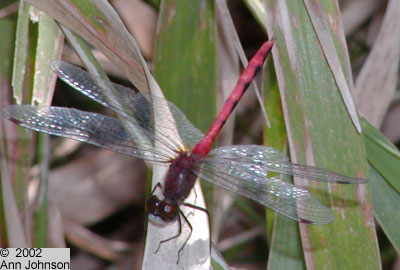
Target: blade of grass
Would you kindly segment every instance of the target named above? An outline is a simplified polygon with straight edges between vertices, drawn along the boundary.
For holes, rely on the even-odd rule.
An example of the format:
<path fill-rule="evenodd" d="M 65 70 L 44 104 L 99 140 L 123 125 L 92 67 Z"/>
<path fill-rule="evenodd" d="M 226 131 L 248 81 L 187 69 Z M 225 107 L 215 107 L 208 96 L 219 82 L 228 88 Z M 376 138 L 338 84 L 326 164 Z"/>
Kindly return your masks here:
<path fill-rule="evenodd" d="M 398 177 L 400 164 L 400 153 L 397 148 L 386 139 L 383 135 L 364 119 L 361 122 L 363 128 L 368 160 L 370 164 L 369 175 L 375 216 L 382 228 L 388 238 L 398 252 L 400 248 L 400 236 L 398 228 L 400 221 L 400 202 L 399 181 Z"/>
<path fill-rule="evenodd" d="M 90 43 L 101 51 L 117 66 L 121 69 L 140 92 L 149 93 L 149 88 L 145 73 L 141 61 L 142 56 L 138 54 L 139 50 L 137 44 L 125 27 L 118 15 L 108 2 L 103 0 L 97 1 L 70 1 L 62 0 L 58 1 L 46 0 L 27 0 L 27 2 L 42 10 L 46 13 Z"/>
<path fill-rule="evenodd" d="M 265 11 L 265 10 L 263 6 L 262 0 L 244 0 L 245 5 L 246 4 L 250 11 L 253 15 L 256 20 L 265 31 L 267 31 L 266 27 L 266 23 L 265 16 L 266 18 Z"/>
<path fill-rule="evenodd" d="M 199 1 L 163 1 L 160 7 L 160 11 L 154 60 L 155 64 L 155 75 L 167 98 L 176 104 L 201 130 L 205 131 L 212 119 L 215 111 L 210 108 L 210 104 L 215 104 L 216 67 L 216 53 L 215 20 L 213 16 L 213 7 L 210 1 Z M 209 255 L 209 237 L 207 216 L 194 209 L 193 213 L 197 216 L 194 220 L 191 213 L 188 217 L 193 227 L 193 234 L 181 253 L 179 266 L 173 258 L 179 254 L 171 253 L 169 261 L 158 261 L 162 257 L 155 258 L 152 254 L 156 245 L 151 248 L 146 242 L 146 252 L 143 267 L 147 269 L 153 269 L 162 265 L 167 269 L 173 269 L 180 267 L 191 269 L 198 267 L 206 269 L 210 266 Z M 177 252 L 170 246 L 181 247 L 188 233 L 188 224 L 182 223 L 183 232 L 176 243 L 169 241 L 162 246 L 159 252 Z M 197 195 L 196 204 L 204 208 L 203 196 L 197 182 L 195 189 Z M 155 233 L 155 228 L 149 224 L 148 234 Z M 194 201 L 193 193 L 188 198 L 189 203 Z M 183 206 L 184 214 L 188 213 Z M 173 62 L 173 68 L 170 67 Z"/>
<path fill-rule="evenodd" d="M 374 209 L 375 216 L 378 222 L 382 228 L 384 232 L 398 253 L 400 253 L 400 232 L 398 228 L 400 223 L 400 197 L 399 193 L 395 191 L 379 173 L 373 166 L 369 166 L 369 177 L 372 193 L 372 197 Z"/>
<path fill-rule="evenodd" d="M 240 73 L 239 58 L 235 49 L 235 34 L 227 24 L 225 16 L 221 16 L 220 10 L 217 5 L 215 9 L 218 33 L 217 39 L 218 55 L 218 67 L 217 72 L 219 94 L 217 100 L 217 110 L 219 110 L 231 92 Z M 221 233 L 225 228 L 227 213 L 231 207 L 233 202 L 232 194 L 228 193 L 221 188 L 211 186 L 213 195 L 211 206 L 209 203 L 209 210 L 212 211 L 210 216 L 211 232 L 211 238 L 213 243 L 219 243 L 219 240 Z M 235 120 L 236 113 L 234 111 L 226 122 L 217 139 L 216 143 L 218 146 L 225 145 L 229 145 L 233 144 Z M 213 254 L 218 253 L 212 251 L 212 266 L 220 259 L 214 258 Z M 208 193 L 206 199 L 210 198 Z"/>
<path fill-rule="evenodd" d="M 339 91 L 352 121 L 358 132 L 361 132 L 361 128 L 354 102 L 350 93 L 353 88 L 352 81 L 352 76 L 350 70 L 350 66 L 349 57 L 347 51 L 347 46 L 345 42 L 343 28 L 341 25 L 341 19 L 338 13 L 338 5 L 336 1 L 323 2 L 312 0 L 303 0 L 319 41 L 327 62 L 331 70 Z M 326 11 L 333 12 L 332 15 L 335 16 L 336 22 L 332 22 Z M 338 59 L 341 54 L 341 60 Z"/>
<path fill-rule="evenodd" d="M 273 72 L 273 62 L 269 63 L 265 73 L 264 94 L 265 104 L 267 112 L 270 117 L 271 126 L 264 129 L 264 144 L 278 149 L 283 153 L 287 144 L 287 137 L 283 115 L 281 103 L 281 99 L 279 93 L 276 77 Z M 271 242 L 271 238 L 273 230 L 280 228 L 274 225 L 275 212 L 268 209 L 266 209 L 266 228 L 268 239 Z M 274 244 L 270 242 L 271 245 Z"/>
<path fill-rule="evenodd" d="M 301 245 L 301 241 L 299 228 L 297 223 L 282 216 L 278 214 L 275 214 L 274 223 L 274 229 L 272 233 L 271 244 L 270 252 L 269 252 L 267 269 L 289 269 L 293 270 L 298 269 L 306 269 L 304 258 Z"/>
<path fill-rule="evenodd" d="M 54 21 L 48 16 L 41 12 L 37 11 L 39 19 L 38 24 L 38 37 L 36 49 L 35 66 L 35 71 L 33 81 L 33 92 L 32 103 L 36 105 L 42 105 L 49 106 L 53 95 L 56 80 L 56 76 L 51 70 L 49 64 L 51 60 L 60 57 L 64 40 L 60 30 Z M 50 148 L 49 143 L 49 135 L 45 134 L 38 134 L 38 158 L 40 166 L 40 178 L 39 191 L 37 195 L 34 208 L 33 247 L 47 247 L 47 241 L 48 207 L 48 181 Z"/>
<path fill-rule="evenodd" d="M 29 45 L 29 14 L 31 7 L 30 5 L 24 3 L 22 0 L 20 3 L 18 14 L 17 36 L 15 49 L 13 71 L 12 86 L 13 84 L 13 96 L 15 99 L 17 104 L 21 104 L 24 94 L 23 90 L 26 85 L 26 80 L 24 76 L 26 72 L 26 67 L 28 59 L 28 51 L 27 49 Z"/>
<path fill-rule="evenodd" d="M 232 32 L 233 39 L 233 43 L 239 55 L 242 64 L 245 68 L 248 64 L 248 61 L 246 57 L 245 53 L 240 41 L 238 34 L 235 29 L 234 24 L 227 5 L 224 0 L 216 0 L 217 7 L 220 15 L 225 26 L 228 29 Z M 251 84 L 261 108 L 261 110 L 265 119 L 267 126 L 271 126 L 270 125 L 267 113 L 265 110 L 261 95 L 260 96 L 260 91 L 256 83 L 253 81 Z"/>
<path fill-rule="evenodd" d="M 8 16 L 17 12 L 19 7 L 19 2 L 18 4 L 17 0 L 9 0 L 5 1 L 1 1 L 3 2 L 0 4 L 0 19 L 2 19 Z"/>
<path fill-rule="evenodd" d="M 344 104 L 331 69 L 321 49 L 318 37 L 303 1 L 283 1 L 267 0 L 267 31 L 277 39 L 273 50 L 274 62 L 281 94 L 287 132 L 288 132 L 291 157 L 294 162 L 327 168 L 348 175 L 366 177 L 367 169 L 363 138 L 359 135 L 354 127 Z M 332 224 L 321 226 L 300 225 L 301 233 L 307 269 L 351 269 L 355 268 L 372 269 L 380 269 L 380 261 L 374 224 L 372 216 L 371 205 L 366 185 L 331 185 L 294 180 L 296 184 L 310 187 L 314 195 L 327 205 L 331 204 L 335 219 Z M 340 43 L 345 39 L 339 35 L 344 32 L 335 28 L 342 26 L 328 24 L 341 65 L 344 69 L 343 73 L 348 74 L 346 62 L 347 53 L 342 51 L 346 46 Z M 330 15 L 331 21 L 340 21 L 336 3 L 324 3 L 320 17 Z M 344 75 L 347 80 L 350 75 Z"/>
<path fill-rule="evenodd" d="M 400 197 L 399 193 L 395 191 L 379 173 L 373 166 L 369 166 L 369 176 L 372 193 L 372 201 L 374 205 L 374 209 L 375 217 L 382 228 L 387 237 L 394 247 L 399 254 L 400 252 L 400 233 L 399 229 L 400 219 Z"/>
<path fill-rule="evenodd" d="M 34 46 L 37 36 L 35 32 L 35 25 L 30 32 L 31 21 L 29 20 L 31 7 L 22 0 L 19 6 L 15 45 L 14 59 L 12 81 L 12 93 L 13 101 L 17 104 L 25 103 L 30 104 L 32 94 L 31 90 L 32 76 L 32 63 L 34 55 Z M 31 217 L 27 202 L 27 188 L 29 180 L 29 175 L 28 170 L 30 165 L 32 154 L 31 148 L 33 147 L 32 133 L 25 129 L 14 126 L 11 128 L 16 130 L 17 134 L 14 135 L 18 142 L 10 153 L 17 162 L 12 167 L 9 175 L 13 177 L 12 180 L 15 191 L 16 200 L 20 212 L 26 213 L 23 221 L 25 229 L 25 233 L 28 241 L 30 242 L 30 227 Z"/>
<path fill-rule="evenodd" d="M 56 75 L 52 72 L 49 64 L 51 60 L 58 58 L 61 56 L 64 40 L 61 32 L 59 28 L 52 18 L 41 12 L 37 11 L 39 19 L 38 24 L 38 37 L 36 49 L 35 66 L 35 71 L 33 83 L 33 89 L 32 104 L 39 105 L 50 106 L 54 91 L 54 87 L 56 82 Z"/>
<path fill-rule="evenodd" d="M 400 174 L 400 153 L 398 149 L 381 133 L 377 130 L 366 120 L 363 118 L 361 123 L 363 128 L 367 153 L 368 160 L 371 164 L 395 190 L 400 194 L 400 180 L 398 177 Z"/>
<path fill-rule="evenodd" d="M 33 236 L 32 247 L 40 248 L 47 247 L 47 235 L 48 213 L 48 179 L 49 167 L 50 157 L 49 159 L 50 151 L 50 136 L 47 134 L 38 134 L 38 160 L 40 164 L 40 174 L 39 172 L 40 180 L 39 191 L 36 197 L 36 202 L 34 210 L 33 223 L 34 223 L 33 230 Z"/>
<path fill-rule="evenodd" d="M 395 94 L 398 83 L 398 76 L 400 57 L 400 6 L 398 2 L 391 0 L 388 3 L 384 17 L 380 29 L 373 47 L 368 57 L 357 78 L 355 91 L 356 103 L 359 110 L 374 126 L 378 127 L 381 125 L 388 108 L 392 101 Z"/>
<path fill-rule="evenodd" d="M 305 269 L 305 264 L 298 223 L 292 221 L 268 209 L 266 211 L 266 230 L 268 234 L 270 248 L 269 252 L 267 269 Z M 284 120 L 277 80 L 273 73 L 272 61 L 267 70 L 264 88 L 265 94 L 265 100 L 267 112 L 270 117 L 271 127 L 265 127 L 264 144 L 270 146 L 284 152 L 287 147 L 287 137 Z M 294 181 L 291 179 L 286 179 L 286 181 Z"/>
<path fill-rule="evenodd" d="M 211 1 L 164 1 L 161 7 L 158 25 L 158 34 L 156 42 L 154 61 L 155 69 L 154 74 L 161 87 L 164 91 L 167 98 L 174 103 L 187 115 L 188 119 L 195 124 L 202 132 L 206 132 L 215 114 L 216 94 L 216 46 L 214 8 Z M 170 67 L 173 62 L 173 68 Z M 204 106 L 202 110 L 200 106 Z"/>
<path fill-rule="evenodd" d="M 2 247 L 29 247 L 25 235 L 25 231 L 20 218 L 18 206 L 13 187 L 14 173 L 17 171 L 24 170 L 24 164 L 20 164 L 15 148 L 22 143 L 16 138 L 16 128 L 9 123 L 4 118 L 0 117 L 0 176 L 1 180 L 0 191 L 0 203 L 1 207 L 0 220 L 0 225 L 1 231 L 0 238 Z M 0 63 L 0 94 L 0 106 L 3 106 L 12 101 L 11 93 L 12 71 L 14 52 L 17 22 L 18 14 L 12 14 L 0 19 L 0 34 L 2 38 L 0 45 L 0 56 L 2 60 Z M 14 1 L 4 1 L 0 4 L 0 8 L 4 8 Z"/>
<path fill-rule="evenodd" d="M 211 247 L 212 265 L 212 269 L 217 270 L 229 270 L 231 269 L 223 257 L 216 248 L 217 247 L 213 246 Z"/>

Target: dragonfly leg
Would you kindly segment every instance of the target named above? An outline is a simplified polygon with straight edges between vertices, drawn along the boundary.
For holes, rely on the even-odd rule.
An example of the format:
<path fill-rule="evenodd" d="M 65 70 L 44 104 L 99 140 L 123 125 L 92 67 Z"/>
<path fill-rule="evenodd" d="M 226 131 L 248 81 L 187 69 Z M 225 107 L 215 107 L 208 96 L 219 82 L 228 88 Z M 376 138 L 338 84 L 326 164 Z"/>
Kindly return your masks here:
<path fill-rule="evenodd" d="M 179 229 L 178 234 L 174 235 L 174 236 L 163 240 L 159 242 L 158 248 L 156 249 L 154 253 L 157 253 L 159 250 L 162 244 L 169 241 L 174 239 L 180 236 L 182 232 L 182 224 L 180 216 L 181 215 L 184 216 L 180 210 L 179 209 L 180 214 L 179 216 L 178 214 Z M 180 249 L 178 253 L 178 262 L 179 260 L 179 252 L 182 250 Z M 185 219 L 187 222 L 186 216 Z M 192 226 L 189 223 L 190 227 Z M 185 242 L 186 244 L 186 241 Z"/>
<path fill-rule="evenodd" d="M 193 228 L 191 224 L 187 218 L 181 210 L 180 211 L 180 215 L 184 218 L 185 222 L 189 225 L 190 231 L 189 235 L 186 239 L 182 246 L 180 248 L 178 252 L 178 256 L 177 263 L 178 265 L 180 258 L 180 254 L 184 248 L 190 238 L 192 234 Z M 180 222 L 180 217 L 179 220 Z M 180 224 L 181 226 L 181 223 Z"/>
<path fill-rule="evenodd" d="M 181 216 L 182 216 L 184 220 L 188 225 L 190 229 L 190 232 L 188 236 L 185 240 L 183 244 L 178 251 L 178 255 L 177 264 L 178 264 L 180 259 L 180 255 L 187 243 L 191 236 L 193 231 L 193 227 L 188 219 L 180 209 L 178 218 L 179 228 L 178 234 L 177 234 L 172 237 L 160 241 L 158 247 L 154 253 L 158 252 L 162 244 L 169 241 L 174 239 L 180 236 L 182 232 L 182 225 Z M 207 214 L 209 221 L 209 213 L 207 209 L 188 203 L 183 203 L 183 205 L 194 209 L 202 211 Z M 211 240 L 210 242 L 210 253 L 211 251 Z M 210 222 L 209 224 L 209 229 L 210 227 Z"/>
<path fill-rule="evenodd" d="M 188 203 L 183 203 L 183 205 L 194 209 L 197 210 L 199 210 L 203 212 L 207 215 L 209 228 L 209 231 L 211 231 L 210 216 L 209 211 L 205 208 L 200 207 L 196 205 Z M 210 239 L 209 243 L 210 255 L 211 253 L 211 248 L 212 244 Z M 190 225 L 191 228 L 191 225 L 183 214 L 182 214 L 185 218 L 186 222 Z"/>
<path fill-rule="evenodd" d="M 206 215 L 207 213 L 208 220 L 210 220 L 209 216 L 210 217 L 208 210 L 204 208 L 198 206 L 190 203 L 182 203 L 183 206 L 184 204 L 184 206 L 192 208 L 196 210 L 199 210 L 205 213 Z"/>
<path fill-rule="evenodd" d="M 159 181 L 155 186 L 151 192 L 151 195 L 153 195 L 153 194 L 157 188 L 158 188 L 162 189 L 162 185 Z"/>

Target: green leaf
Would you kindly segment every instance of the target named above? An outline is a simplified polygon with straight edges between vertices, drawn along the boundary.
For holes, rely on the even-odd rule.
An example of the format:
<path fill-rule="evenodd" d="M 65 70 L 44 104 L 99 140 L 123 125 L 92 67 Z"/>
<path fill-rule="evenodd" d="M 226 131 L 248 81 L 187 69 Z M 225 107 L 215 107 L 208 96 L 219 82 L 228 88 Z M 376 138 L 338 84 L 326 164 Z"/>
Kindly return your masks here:
<path fill-rule="evenodd" d="M 400 220 L 400 196 L 398 192 L 390 185 L 385 180 L 373 166 L 369 166 L 369 176 L 370 184 L 372 192 L 372 198 L 374 210 L 374 215 L 382 228 L 384 232 L 398 253 L 400 253 L 400 232 L 399 228 Z"/>
<path fill-rule="evenodd" d="M 365 137 L 365 143 L 367 152 L 367 156 L 368 160 L 375 169 L 382 175 L 384 180 L 388 182 L 399 194 L 400 192 L 400 181 L 399 177 L 400 173 L 400 153 L 398 149 L 380 132 L 369 123 L 366 119 L 362 119 L 361 123 L 363 129 L 363 133 Z"/>
<path fill-rule="evenodd" d="M 155 49 L 155 68 L 154 75 L 163 90 L 166 97 L 180 108 L 186 115 L 191 122 L 195 124 L 201 131 L 206 132 L 215 116 L 216 100 L 216 45 L 214 9 L 211 1 L 196 1 L 165 1 L 160 12 L 160 27 Z"/>
<path fill-rule="evenodd" d="M 172 1 L 162 1 L 160 8 L 159 27 L 157 35 L 154 59 L 154 75 L 163 90 L 165 97 L 177 105 L 194 124 L 204 132 L 215 116 L 216 84 L 216 34 L 213 1 L 188 1 L 184 0 Z M 198 241 L 196 245 L 187 245 L 182 253 L 180 267 L 191 270 L 195 261 L 202 257 L 202 267 L 208 264 L 207 255 L 209 248 L 209 241 Z M 143 266 L 150 270 L 161 263 L 150 258 L 144 261 Z M 201 223 L 195 224 L 189 216 L 195 232 L 197 228 L 204 228 L 208 224 Z M 195 186 L 198 201 L 203 196 Z M 165 267 L 176 267 L 166 263 Z M 188 226 L 184 223 L 183 228 Z"/>
<path fill-rule="evenodd" d="M 349 84 L 351 78 L 342 29 L 337 29 L 341 24 L 331 24 L 332 21 L 340 21 L 338 6 L 334 1 L 314 2 L 321 11 L 319 20 L 310 20 L 311 13 L 301 0 L 267 0 L 267 27 L 269 35 L 274 36 L 276 40 L 273 56 L 281 95 L 285 120 L 288 134 L 291 157 L 293 162 L 325 168 L 350 176 L 367 177 L 367 165 L 363 137 L 357 133 L 338 88 L 331 66 L 326 57 L 334 57 L 325 55 L 324 52 L 333 52 L 320 46 L 330 40 L 340 62 L 341 71 Z M 372 208 L 367 186 L 327 184 L 295 179 L 296 185 L 307 186 L 316 197 L 327 206 L 331 205 L 335 220 L 331 224 L 321 226 L 300 224 L 300 228 L 307 268 L 314 269 L 379 269 L 380 265 L 379 253 L 377 246 L 375 228 L 370 226 L 373 221 L 372 212 L 364 212 L 363 209 Z M 322 42 L 314 29 L 322 27 L 330 37 Z M 323 23 L 317 27 L 314 22 Z"/>
<path fill-rule="evenodd" d="M 210 126 L 216 114 L 216 99 L 217 95 L 216 86 L 217 62 L 216 47 L 216 33 L 214 13 L 214 7 L 211 1 L 186 1 L 165 1 L 161 7 L 159 22 L 160 28 L 156 42 L 154 60 L 155 67 L 154 75 L 164 92 L 166 98 L 178 106 L 195 126 L 205 133 Z M 210 207 L 212 200 L 212 185 L 203 181 L 201 184 L 204 189 L 207 203 Z M 170 67 L 173 62 L 173 68 Z"/>
<path fill-rule="evenodd" d="M 271 240 L 272 244 L 269 255 L 267 269 L 289 269 L 293 270 L 298 269 L 306 269 L 303 257 L 300 234 L 298 224 L 297 222 L 290 220 L 276 213 L 274 221 L 274 228 Z"/>
<path fill-rule="evenodd" d="M 267 230 L 270 242 L 270 250 L 268 258 L 268 264 L 267 269 L 305 269 L 305 264 L 298 223 L 290 220 L 270 210 L 266 209 L 267 219 Z M 287 137 L 279 91 L 276 78 L 273 73 L 271 60 L 270 66 L 267 70 L 267 75 L 265 81 L 265 99 L 266 109 L 270 119 L 271 128 L 265 128 L 264 143 L 266 145 L 271 146 L 284 152 L 287 147 Z M 293 181 L 291 178 L 285 181 Z"/>
<path fill-rule="evenodd" d="M 38 26 L 38 33 L 36 50 L 35 55 L 35 71 L 33 77 L 33 87 L 32 104 L 49 106 L 53 96 L 56 79 L 55 75 L 51 70 L 49 64 L 51 60 L 60 57 L 62 50 L 64 40 L 61 32 L 54 20 L 42 12 L 37 11 L 39 19 Z M 40 168 L 40 178 L 39 191 L 36 198 L 35 203 L 33 235 L 32 247 L 47 247 L 48 201 L 48 180 L 50 157 L 49 134 L 40 134 L 38 137 L 38 157 Z"/>
<path fill-rule="evenodd" d="M 18 13 L 18 20 L 16 36 L 17 36 L 15 47 L 14 61 L 13 70 L 13 79 L 12 83 L 13 87 L 13 96 L 17 104 L 21 104 L 23 101 L 23 99 L 27 100 L 27 96 L 24 93 L 24 89 L 30 83 L 25 80 L 30 77 L 24 75 L 28 72 L 26 68 L 29 55 L 29 14 L 31 7 L 30 5 L 23 3 L 25 2 L 21 0 Z"/>

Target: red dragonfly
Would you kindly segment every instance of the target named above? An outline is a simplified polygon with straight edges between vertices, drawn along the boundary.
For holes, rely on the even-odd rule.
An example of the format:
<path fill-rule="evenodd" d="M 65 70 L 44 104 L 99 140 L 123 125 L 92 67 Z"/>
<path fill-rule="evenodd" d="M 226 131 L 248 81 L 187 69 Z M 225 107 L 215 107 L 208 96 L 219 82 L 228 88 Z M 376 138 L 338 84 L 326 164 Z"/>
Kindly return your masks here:
<path fill-rule="evenodd" d="M 268 53 L 274 44 L 272 40 L 264 43 L 250 61 L 208 132 L 204 135 L 190 123 L 182 112 L 173 104 L 161 98 L 134 92 L 120 85 L 105 81 L 63 61 L 57 60 L 52 62 L 51 67 L 58 77 L 83 94 L 97 102 L 113 110 L 119 119 L 95 113 L 60 107 L 45 107 L 25 105 L 10 105 L 3 108 L 3 116 L 21 126 L 37 131 L 78 140 L 121 153 L 141 158 L 148 161 L 169 166 L 164 185 L 157 184 L 163 191 L 163 199 L 152 194 L 147 203 L 150 219 L 161 224 L 180 220 L 181 216 L 187 221 L 179 208 L 192 189 L 197 178 L 202 179 L 251 199 L 293 220 L 310 224 L 326 224 L 333 220 L 333 212 L 306 190 L 295 186 L 278 178 L 268 176 L 269 171 L 296 176 L 306 179 L 334 183 L 350 183 L 355 184 L 366 183 L 365 179 L 348 177 L 325 169 L 291 163 L 285 155 L 271 147 L 256 145 L 236 145 L 220 147 L 210 150 L 215 138 L 259 69 L 263 64 Z M 163 124 L 165 128 L 176 125 L 179 135 L 183 139 L 184 146 L 158 131 L 155 127 L 155 114 L 162 116 L 164 112 L 171 112 L 175 122 Z M 158 151 L 154 146 L 156 141 L 160 142 L 167 151 Z"/>

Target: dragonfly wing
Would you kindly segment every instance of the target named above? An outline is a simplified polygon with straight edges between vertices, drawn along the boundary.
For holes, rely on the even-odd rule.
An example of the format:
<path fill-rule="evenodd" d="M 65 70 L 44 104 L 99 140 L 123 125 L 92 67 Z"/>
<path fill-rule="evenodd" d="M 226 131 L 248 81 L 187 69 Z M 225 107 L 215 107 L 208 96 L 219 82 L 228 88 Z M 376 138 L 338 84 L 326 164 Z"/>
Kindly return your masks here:
<path fill-rule="evenodd" d="M 216 148 L 210 152 L 209 159 L 216 163 L 223 162 L 226 160 L 236 161 L 241 163 L 249 170 L 256 170 L 264 175 L 268 175 L 268 172 L 273 172 L 296 176 L 304 179 L 343 184 L 347 183 L 352 184 L 357 184 L 366 183 L 367 179 L 348 177 L 332 171 L 320 168 L 292 163 L 288 159 L 283 153 L 271 147 L 256 145 L 235 145 Z"/>
<path fill-rule="evenodd" d="M 110 108 L 123 118 L 128 120 L 131 123 L 136 123 L 149 132 L 159 137 L 161 141 L 165 140 L 162 135 L 157 133 L 154 129 L 154 115 L 153 106 L 157 106 L 157 112 L 162 116 L 166 114 L 169 109 L 175 119 L 175 123 L 168 123 L 164 117 L 163 128 L 169 128 L 176 125 L 179 134 L 185 145 L 192 148 L 204 135 L 188 121 L 185 115 L 173 104 L 160 97 L 154 97 L 150 95 L 146 95 L 139 93 L 135 93 L 132 89 L 102 79 L 89 73 L 84 71 L 80 68 L 60 60 L 56 60 L 51 63 L 51 67 L 58 77 L 75 89 L 88 97 L 105 106 Z"/>
<path fill-rule="evenodd" d="M 204 136 L 204 134 L 198 129 L 189 121 L 184 113 L 171 102 L 167 101 L 168 106 L 175 120 L 176 125 L 178 132 L 184 143 L 188 148 L 188 149 L 192 149 Z M 157 97 L 153 97 L 153 101 L 154 99 L 158 105 L 159 104 L 161 98 Z"/>
<path fill-rule="evenodd" d="M 312 224 L 325 224 L 333 221 L 333 215 L 330 209 L 325 206 L 309 192 L 307 190 L 297 187 L 290 183 L 284 182 L 276 178 L 268 178 L 262 173 L 255 172 L 242 163 L 229 160 L 220 161 L 217 165 L 210 160 L 201 160 L 197 163 L 195 171 L 199 178 L 203 179 L 216 185 L 251 199 L 287 217 L 296 221 Z"/>
<path fill-rule="evenodd" d="M 10 105 L 4 107 L 2 111 L 3 116 L 7 118 L 21 126 L 37 131 L 68 138 L 88 143 L 108 149 L 117 152 L 137 157 L 154 162 L 166 162 L 170 157 L 154 151 L 152 145 L 135 144 L 131 137 L 120 120 L 100 114 L 86 112 L 75 109 L 56 107 L 46 107 L 26 105 Z"/>

